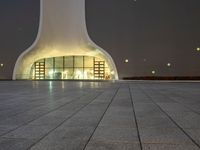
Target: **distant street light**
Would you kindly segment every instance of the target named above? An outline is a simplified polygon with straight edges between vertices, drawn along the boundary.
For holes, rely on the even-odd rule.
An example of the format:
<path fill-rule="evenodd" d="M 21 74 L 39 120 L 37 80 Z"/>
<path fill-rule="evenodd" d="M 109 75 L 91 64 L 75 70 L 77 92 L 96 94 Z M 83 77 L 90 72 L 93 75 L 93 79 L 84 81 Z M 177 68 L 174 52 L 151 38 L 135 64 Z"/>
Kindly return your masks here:
<path fill-rule="evenodd" d="M 130 61 L 127 59 L 125 59 L 125 63 L 128 63 Z"/>
<path fill-rule="evenodd" d="M 154 70 L 153 69 L 152 74 L 155 74 L 157 72 Z"/>
<path fill-rule="evenodd" d="M 195 50 L 200 51 L 200 47 L 199 47 Z"/>
<path fill-rule="evenodd" d="M 3 67 L 5 65 L 2 63 L 1 62 L 0 67 Z"/>
<path fill-rule="evenodd" d="M 167 66 L 170 67 L 171 67 L 171 63 L 167 63 Z"/>

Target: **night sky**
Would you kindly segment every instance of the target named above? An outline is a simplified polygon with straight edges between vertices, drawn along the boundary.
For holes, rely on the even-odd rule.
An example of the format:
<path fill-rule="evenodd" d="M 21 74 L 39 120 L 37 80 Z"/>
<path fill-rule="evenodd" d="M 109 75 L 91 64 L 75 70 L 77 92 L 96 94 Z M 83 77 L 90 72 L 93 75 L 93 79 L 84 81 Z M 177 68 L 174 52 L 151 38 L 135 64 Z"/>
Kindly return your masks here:
<path fill-rule="evenodd" d="M 133 0 L 86 0 L 86 15 L 88 32 L 93 41 L 108 52 L 113 58 L 119 71 L 120 77 L 137 76 L 148 76 L 152 75 L 152 71 L 155 70 L 155 75 L 160 76 L 200 76 L 200 50 L 199 52 L 195 49 L 200 46 L 200 0 L 137 0 L 137 3 Z M 0 77 L 11 78 L 13 69 L 18 56 L 27 48 L 31 45 L 36 37 L 39 21 L 39 0 L 0 0 L 0 63 L 4 63 L 4 66 L 0 68 Z M 128 59 L 129 63 L 124 63 L 124 59 Z M 171 63 L 171 67 L 167 67 L 167 63 Z"/>

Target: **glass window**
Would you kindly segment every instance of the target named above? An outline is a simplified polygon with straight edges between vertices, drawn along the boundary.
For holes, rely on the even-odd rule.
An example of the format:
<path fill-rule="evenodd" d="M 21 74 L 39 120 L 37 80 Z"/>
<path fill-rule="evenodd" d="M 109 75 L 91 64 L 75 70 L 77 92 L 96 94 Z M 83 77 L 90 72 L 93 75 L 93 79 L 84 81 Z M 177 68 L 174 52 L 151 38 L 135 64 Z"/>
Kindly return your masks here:
<path fill-rule="evenodd" d="M 53 74 L 54 76 L 54 69 L 52 68 L 46 68 L 45 71 L 45 79 L 54 79 Z"/>
<path fill-rule="evenodd" d="M 84 79 L 83 68 L 75 68 L 74 71 L 74 79 Z"/>
<path fill-rule="evenodd" d="M 108 66 L 105 61 L 101 59 L 89 56 L 66 56 L 62 57 L 56 57 L 41 59 L 35 62 L 32 67 L 31 70 L 30 74 L 30 78 L 37 79 L 41 79 L 45 78 L 46 79 L 109 79 L 113 78 Z M 94 58 L 95 60 L 95 65 L 94 62 Z M 44 62 L 45 64 L 45 69 L 44 66 Z M 64 62 L 64 67 L 63 65 Z"/>
<path fill-rule="evenodd" d="M 58 68 L 63 68 L 63 57 L 56 57 L 55 60 L 55 67 Z"/>
<path fill-rule="evenodd" d="M 94 59 L 95 58 L 91 57 L 85 56 L 84 59 L 84 67 L 93 67 Z"/>
<path fill-rule="evenodd" d="M 74 59 L 74 67 L 83 67 L 83 56 L 75 56 Z"/>
<path fill-rule="evenodd" d="M 73 79 L 74 77 L 74 72 L 73 74 L 74 70 L 73 68 L 66 68 L 63 73 L 63 79 Z"/>
<path fill-rule="evenodd" d="M 84 68 L 84 79 L 93 79 L 94 74 L 92 73 L 94 72 L 93 69 L 94 68 Z"/>
<path fill-rule="evenodd" d="M 45 68 L 49 68 L 53 67 L 53 58 L 46 58 L 45 61 Z"/>
<path fill-rule="evenodd" d="M 56 68 L 54 72 L 54 79 L 62 79 L 63 77 L 63 69 L 60 69 Z"/>
<path fill-rule="evenodd" d="M 65 57 L 64 62 L 64 67 L 73 67 L 73 56 L 67 56 L 69 57 Z"/>

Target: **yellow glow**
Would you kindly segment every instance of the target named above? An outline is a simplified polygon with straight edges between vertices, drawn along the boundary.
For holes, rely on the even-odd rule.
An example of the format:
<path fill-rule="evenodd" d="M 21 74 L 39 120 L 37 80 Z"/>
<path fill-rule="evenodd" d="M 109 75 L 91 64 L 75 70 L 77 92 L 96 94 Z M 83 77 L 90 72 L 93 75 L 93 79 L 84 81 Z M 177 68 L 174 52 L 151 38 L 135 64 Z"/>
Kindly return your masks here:
<path fill-rule="evenodd" d="M 87 79 L 88 79 L 87 72 L 88 71 L 84 71 L 84 78 Z"/>
<path fill-rule="evenodd" d="M 111 71 L 111 75 L 114 75 L 116 73 L 113 71 Z"/>
<path fill-rule="evenodd" d="M 199 47 L 195 50 L 200 51 L 200 47 Z"/>
<path fill-rule="evenodd" d="M 77 70 L 75 73 L 75 78 L 78 79 L 83 79 L 83 73 L 81 71 Z"/>
<path fill-rule="evenodd" d="M 68 79 L 68 71 L 64 71 L 63 73 L 62 71 L 62 79 Z"/>
<path fill-rule="evenodd" d="M 3 67 L 4 65 L 5 64 L 1 63 L 0 66 Z"/>
<path fill-rule="evenodd" d="M 54 71 L 52 70 L 48 72 L 50 73 L 48 74 L 53 75 Z"/>

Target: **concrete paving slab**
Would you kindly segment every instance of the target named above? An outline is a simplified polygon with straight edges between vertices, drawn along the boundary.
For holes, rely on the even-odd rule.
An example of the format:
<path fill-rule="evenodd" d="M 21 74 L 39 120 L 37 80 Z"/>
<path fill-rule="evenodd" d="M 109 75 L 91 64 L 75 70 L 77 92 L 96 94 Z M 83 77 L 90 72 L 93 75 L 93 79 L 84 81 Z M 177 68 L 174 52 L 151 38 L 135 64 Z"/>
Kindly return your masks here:
<path fill-rule="evenodd" d="M 103 126 L 116 128 L 136 128 L 136 127 L 135 123 L 133 119 L 134 117 L 133 115 L 127 116 L 122 115 L 120 116 L 114 115 L 110 116 L 112 115 L 106 115 L 102 120 L 99 126 Z"/>
<path fill-rule="evenodd" d="M 87 146 L 85 149 L 86 150 L 140 150 L 140 145 L 136 143 L 125 143 L 127 142 L 123 143 L 125 142 L 119 143 L 121 142 L 116 142 L 104 141 L 106 140 L 102 141 L 91 140 L 91 141 Z"/>
<path fill-rule="evenodd" d="M 200 94 L 200 83 L 182 83 L 176 82 L 176 83 L 152 81 L 128 81 L 106 82 L 100 82 L 58 81 L 5 81 L 0 83 L 0 150 L 26 150 L 30 149 L 39 150 L 97 150 L 127 150 L 131 149 L 140 150 L 142 145 L 143 150 L 195 150 L 200 149 L 200 133 L 199 129 L 200 119 L 200 102 L 199 98 Z"/>
<path fill-rule="evenodd" d="M 185 143 L 181 144 L 158 144 L 155 143 L 151 144 L 144 144 L 143 149 L 144 150 L 199 150 L 199 148 L 197 146 L 193 145 L 183 144 Z"/>
<path fill-rule="evenodd" d="M 165 116 L 155 117 L 151 117 L 149 114 L 148 116 L 142 117 L 138 117 L 138 124 L 140 128 L 164 128 L 162 129 L 167 128 L 175 128 L 176 126 L 170 119 Z"/>
<path fill-rule="evenodd" d="M 60 127 L 47 136 L 42 140 L 32 147 L 31 150 L 57 150 L 55 149 L 64 150 L 64 149 L 71 150 L 78 150 L 83 149 L 84 146 L 92 132 L 93 132 L 94 128 L 88 127 L 89 128 L 81 127 L 67 127 L 69 128 L 64 127 Z"/>
<path fill-rule="evenodd" d="M 100 141 L 118 142 L 133 143 L 138 143 L 137 130 L 134 128 L 118 128 L 103 126 L 99 126 L 95 133 L 93 138 L 92 139 Z"/>
<path fill-rule="evenodd" d="M 34 141 L 33 140 L 25 139 L 14 139 L 0 138 L 0 150 L 28 150 L 26 149 L 32 145 Z"/>
<path fill-rule="evenodd" d="M 11 130 L 15 129 L 16 128 L 18 127 L 15 125 L 0 125 L 0 136 L 3 135 Z"/>
<path fill-rule="evenodd" d="M 188 144 L 192 144 L 191 140 L 183 133 L 177 128 L 142 128 L 144 129 L 140 130 L 140 134 L 141 136 L 142 142 L 147 143 L 160 143 L 177 144 L 181 144 L 183 143 Z"/>
<path fill-rule="evenodd" d="M 192 129 L 185 129 L 188 134 L 199 144 L 200 144 L 200 129 L 196 129 L 194 128 Z"/>
<path fill-rule="evenodd" d="M 39 139 L 49 132 L 49 131 L 53 129 L 53 126 L 38 126 L 29 125 L 25 126 L 22 126 L 22 127 L 8 133 L 1 137 L 4 137 L 2 138 L 18 139 Z"/>

